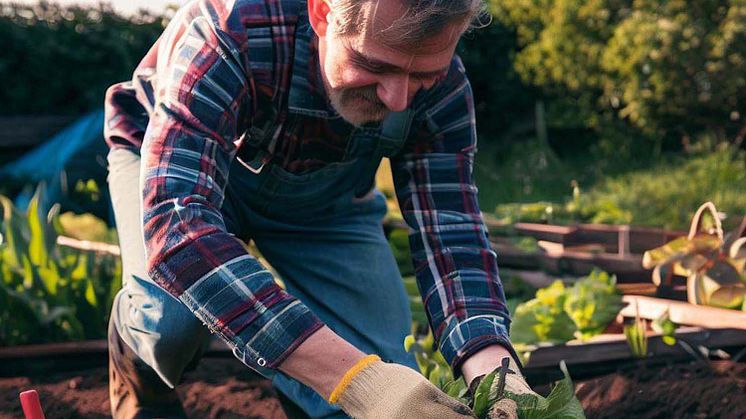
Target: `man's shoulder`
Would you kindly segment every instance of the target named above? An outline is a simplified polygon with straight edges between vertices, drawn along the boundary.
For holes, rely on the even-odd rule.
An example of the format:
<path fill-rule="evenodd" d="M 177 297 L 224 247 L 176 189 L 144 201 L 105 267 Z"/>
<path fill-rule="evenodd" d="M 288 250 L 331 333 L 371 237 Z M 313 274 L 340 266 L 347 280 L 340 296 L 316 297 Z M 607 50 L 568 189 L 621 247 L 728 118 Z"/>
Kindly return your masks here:
<path fill-rule="evenodd" d="M 244 39 L 251 34 L 252 29 L 260 31 L 264 28 L 287 26 L 295 25 L 298 21 L 300 16 L 306 12 L 306 0 L 237 0 L 233 1 L 217 0 L 192 0 L 180 8 L 174 17 L 174 23 L 178 26 L 191 24 L 197 20 L 205 21 L 216 30 L 226 34 L 237 40 Z"/>
<path fill-rule="evenodd" d="M 217 0 L 194 0 L 183 7 L 191 7 L 194 11 L 199 10 L 201 15 L 206 15 L 216 22 L 221 22 L 222 27 L 225 23 L 238 24 L 248 27 L 267 25 L 280 25 L 290 23 L 294 23 L 298 20 L 298 16 L 306 10 L 306 0 L 237 0 L 233 1 Z"/>

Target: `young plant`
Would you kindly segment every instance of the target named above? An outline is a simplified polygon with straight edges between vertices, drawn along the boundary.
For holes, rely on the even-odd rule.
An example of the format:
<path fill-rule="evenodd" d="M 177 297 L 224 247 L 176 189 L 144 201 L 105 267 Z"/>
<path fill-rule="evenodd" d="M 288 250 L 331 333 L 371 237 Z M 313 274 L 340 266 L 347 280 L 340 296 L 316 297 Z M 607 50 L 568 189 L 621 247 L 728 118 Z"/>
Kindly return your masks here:
<path fill-rule="evenodd" d="M 498 419 L 496 411 L 503 399 L 511 400 L 515 403 L 519 419 L 545 419 L 556 418 L 579 419 L 585 418 L 582 407 L 574 394 L 574 387 L 564 362 L 559 364 L 565 378 L 555 384 L 547 398 L 537 395 L 523 395 L 513 394 L 505 390 L 505 381 L 507 366 L 504 359 L 503 368 L 498 372 L 493 372 L 485 376 L 479 383 L 471 395 L 462 377 L 454 381 L 450 367 L 438 351 L 433 349 L 434 337 L 430 334 L 418 340 L 412 334 L 405 339 L 405 349 L 409 352 L 414 352 L 421 373 L 425 376 L 435 385 L 450 396 L 471 407 L 477 419 Z"/>
<path fill-rule="evenodd" d="M 0 196 L 3 215 L 1 226 L 2 240 L 0 244 L 0 346 L 6 345 L 99 338 L 105 336 L 108 313 L 121 278 L 121 264 L 117 256 L 73 249 L 57 245 L 57 236 L 65 231 L 59 221 L 58 206 L 47 207 L 44 198 L 44 187 L 40 186 L 31 200 L 26 213 L 20 212 L 7 197 Z"/>
<path fill-rule="evenodd" d="M 602 332 L 616 316 L 621 308 L 621 294 L 616 287 L 616 277 L 595 269 L 592 273 L 578 281 L 571 287 L 567 288 L 561 281 L 557 280 L 549 286 L 536 292 L 536 298 L 519 305 L 515 311 L 511 328 L 511 337 L 514 343 L 530 346 L 545 343 L 564 343 L 574 338 L 587 339 Z"/>
<path fill-rule="evenodd" d="M 637 313 L 633 323 L 624 326 L 624 334 L 631 351 L 634 356 L 641 359 L 646 358 L 648 353 L 648 339 L 646 334 L 647 322 L 639 317 L 639 313 Z"/>
<path fill-rule="evenodd" d="M 738 229 L 725 238 L 716 207 L 709 201 L 700 207 L 693 218 L 688 236 L 676 239 L 658 248 L 647 251 L 643 258 L 643 266 L 648 269 L 654 268 L 652 280 L 662 291 L 670 287 L 672 274 L 686 276 L 688 301 L 693 304 L 706 305 L 734 309 L 744 309 L 746 297 L 746 277 L 744 273 L 746 265 L 746 237 L 742 237 L 746 231 L 746 216 Z"/>
<path fill-rule="evenodd" d="M 666 310 L 662 315 L 654 320 L 651 324 L 652 329 L 656 332 L 662 334 L 662 341 L 669 346 L 673 346 L 676 342 L 675 333 L 677 326 L 670 318 L 668 310 Z"/>

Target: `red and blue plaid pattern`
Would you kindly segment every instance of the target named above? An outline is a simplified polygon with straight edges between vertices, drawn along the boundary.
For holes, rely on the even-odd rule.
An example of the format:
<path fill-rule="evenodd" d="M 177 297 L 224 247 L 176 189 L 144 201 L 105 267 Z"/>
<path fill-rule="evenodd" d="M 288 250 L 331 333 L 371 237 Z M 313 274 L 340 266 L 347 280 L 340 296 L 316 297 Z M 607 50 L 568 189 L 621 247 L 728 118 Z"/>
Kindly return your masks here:
<path fill-rule="evenodd" d="M 292 173 L 305 173 L 341 159 L 352 127 L 345 123 L 328 103 L 320 79 L 316 41 L 305 16 L 305 3 L 298 0 L 241 0 L 227 3 L 217 0 L 199 0 L 183 7 L 136 69 L 131 81 L 114 85 L 107 91 L 105 137 L 110 147 L 126 147 L 140 152 L 142 159 L 144 235 L 148 259 L 148 270 L 153 280 L 188 306 L 199 318 L 233 347 L 235 354 L 251 367 L 269 373 L 323 323 L 304 305 L 276 285 L 271 274 L 247 252 L 240 240 L 227 232 L 220 212 L 230 166 L 249 126 L 274 117 L 279 123 L 274 162 Z M 493 251 L 477 204 L 477 191 L 472 176 L 476 139 L 472 93 L 460 60 L 456 56 L 447 76 L 431 89 L 419 92 L 412 105 L 416 115 L 408 143 L 391 161 L 400 207 L 411 230 L 410 241 L 419 286 L 441 352 L 457 370 L 463 360 L 486 345 L 498 343 L 510 348 L 508 336 L 509 317 Z M 304 116 L 302 125 L 281 126 L 288 108 Z"/>

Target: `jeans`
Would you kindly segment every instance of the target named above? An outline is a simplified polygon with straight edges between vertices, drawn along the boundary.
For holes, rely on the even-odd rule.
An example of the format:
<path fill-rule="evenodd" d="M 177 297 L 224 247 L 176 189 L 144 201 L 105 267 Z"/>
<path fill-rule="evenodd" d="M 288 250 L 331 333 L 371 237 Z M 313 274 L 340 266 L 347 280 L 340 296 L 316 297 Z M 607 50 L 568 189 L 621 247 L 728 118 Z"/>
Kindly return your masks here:
<path fill-rule="evenodd" d="M 407 296 L 395 261 L 380 225 L 386 210 L 385 197 L 370 184 L 380 157 L 362 144 L 351 144 L 357 157 L 340 164 L 332 164 L 308 175 L 292 175 L 275 166 L 268 166 L 259 174 L 252 173 L 236 161 L 231 169 L 225 202 L 221 209 L 228 231 L 246 242 L 253 240 L 262 254 L 279 275 L 289 293 L 302 301 L 335 332 L 363 352 L 377 354 L 385 360 L 416 368 L 414 357 L 403 350 L 403 339 L 410 333 L 411 317 Z M 123 340 L 171 387 L 178 384 L 186 366 L 200 357 L 210 338 L 210 332 L 181 302 L 155 284 L 147 274 L 142 230 L 140 173 L 140 156 L 133 151 L 119 148 L 110 150 L 108 180 L 119 236 L 123 266 L 123 287 L 116 297 L 112 311 L 112 320 Z M 332 406 L 313 390 L 281 372 L 275 370 L 270 377 L 274 386 L 312 418 L 347 417 L 337 406 Z M 330 195 L 333 185 L 356 179 L 355 194 Z"/>

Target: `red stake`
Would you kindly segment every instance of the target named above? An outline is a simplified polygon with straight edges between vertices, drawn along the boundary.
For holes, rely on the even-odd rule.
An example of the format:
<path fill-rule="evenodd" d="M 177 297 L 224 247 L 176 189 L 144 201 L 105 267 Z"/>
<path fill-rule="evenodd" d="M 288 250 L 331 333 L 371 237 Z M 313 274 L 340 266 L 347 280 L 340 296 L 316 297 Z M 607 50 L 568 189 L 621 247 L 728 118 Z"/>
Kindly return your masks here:
<path fill-rule="evenodd" d="M 45 417 L 41 407 L 39 396 L 36 390 L 28 390 L 20 393 L 20 399 L 23 411 L 26 419 L 45 419 Z"/>

